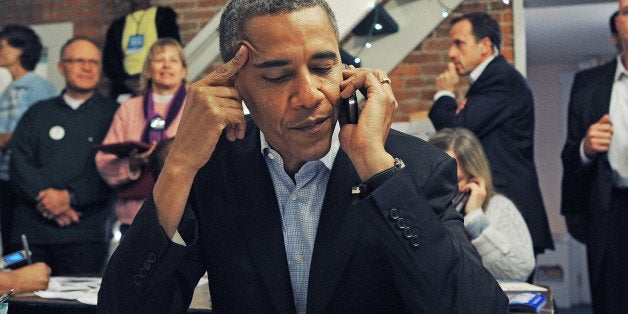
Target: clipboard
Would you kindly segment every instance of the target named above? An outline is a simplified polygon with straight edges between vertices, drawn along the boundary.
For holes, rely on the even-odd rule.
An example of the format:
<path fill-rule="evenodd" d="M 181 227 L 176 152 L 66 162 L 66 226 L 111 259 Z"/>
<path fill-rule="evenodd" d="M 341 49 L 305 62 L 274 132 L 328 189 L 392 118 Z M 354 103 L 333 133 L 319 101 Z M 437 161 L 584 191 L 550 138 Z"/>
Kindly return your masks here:
<path fill-rule="evenodd" d="M 100 144 L 94 145 L 94 149 L 99 150 L 105 153 L 113 154 L 119 157 L 124 157 L 128 156 L 133 149 L 137 149 L 138 153 L 144 152 L 150 149 L 151 145 L 143 142 L 135 141 L 126 141 L 124 142 L 108 144 Z"/>

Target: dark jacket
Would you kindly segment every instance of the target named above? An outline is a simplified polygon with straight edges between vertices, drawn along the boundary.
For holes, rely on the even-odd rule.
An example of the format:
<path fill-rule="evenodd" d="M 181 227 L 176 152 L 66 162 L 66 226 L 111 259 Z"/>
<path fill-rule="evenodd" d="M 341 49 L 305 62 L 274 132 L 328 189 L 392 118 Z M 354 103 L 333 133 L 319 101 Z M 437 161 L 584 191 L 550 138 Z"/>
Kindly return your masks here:
<path fill-rule="evenodd" d="M 405 312 L 446 313 L 455 312 L 478 313 L 504 313 L 507 299 L 466 238 L 461 217 L 450 205 L 455 192 L 456 165 L 454 161 L 436 148 L 414 137 L 391 131 L 386 148 L 391 154 L 404 160 L 407 166 L 363 200 L 351 194 L 351 190 L 360 180 L 347 155 L 339 150 L 330 176 L 316 236 L 309 277 L 307 313 L 396 313 Z M 99 310 L 108 313 L 184 312 L 190 302 L 194 287 L 203 273 L 208 272 L 213 311 L 220 313 L 295 313 L 295 308 L 282 231 L 282 223 L 272 181 L 260 149 L 259 129 L 248 120 L 245 140 L 230 142 L 222 136 L 208 164 L 197 174 L 179 230 L 188 247 L 173 244 L 165 235 L 158 222 L 152 198 L 145 202 L 128 233 L 110 260 L 99 293 Z M 407 238 L 397 224 L 395 212 L 399 212 L 411 228 Z"/>
<path fill-rule="evenodd" d="M 568 132 L 566 142 L 561 155 L 563 164 L 562 193 L 561 213 L 565 216 L 568 230 L 573 237 L 587 244 L 587 252 L 589 259 L 590 280 L 593 285 L 600 279 L 599 275 L 602 261 L 609 242 L 607 229 L 610 224 L 609 206 L 613 184 L 613 177 L 607 154 L 601 153 L 587 166 L 582 165 L 579 150 L 581 141 L 586 135 L 589 126 L 597 122 L 605 114 L 609 113 L 611 94 L 617 62 L 613 61 L 603 66 L 605 70 L 603 74 L 599 75 L 586 86 L 574 93 L 569 105 L 568 126 Z"/>
<path fill-rule="evenodd" d="M 429 117 L 437 130 L 448 127 L 463 127 L 472 131 L 479 139 L 489 160 L 495 189 L 512 200 L 521 213 L 529 228 L 536 254 L 546 249 L 553 249 L 553 243 L 546 212 L 538 182 L 538 178 L 534 161 L 534 104 L 532 93 L 525 79 L 500 55 L 490 62 L 475 82 L 470 86 L 466 96 L 466 106 L 459 114 L 455 113 L 457 106 L 455 99 L 448 97 L 440 97 L 432 106 Z"/>
<path fill-rule="evenodd" d="M 11 181 L 19 197 L 19 202 L 15 210 L 11 238 L 11 243 L 20 243 L 20 235 L 25 233 L 32 244 L 61 244 L 79 241 L 105 241 L 109 233 L 105 221 L 110 214 L 106 206 L 110 196 L 110 189 L 96 170 L 94 145 L 102 142 L 108 130 L 118 105 L 115 101 L 104 97 L 97 93 L 75 111 L 67 105 L 61 96 L 40 102 L 32 106 L 22 117 L 13 134 L 11 142 L 12 155 L 10 171 Z M 75 192 L 78 203 L 75 209 L 82 214 L 80 223 L 65 227 L 60 227 L 53 221 L 42 218 L 35 208 L 38 193 L 46 188 L 70 189 Z"/>

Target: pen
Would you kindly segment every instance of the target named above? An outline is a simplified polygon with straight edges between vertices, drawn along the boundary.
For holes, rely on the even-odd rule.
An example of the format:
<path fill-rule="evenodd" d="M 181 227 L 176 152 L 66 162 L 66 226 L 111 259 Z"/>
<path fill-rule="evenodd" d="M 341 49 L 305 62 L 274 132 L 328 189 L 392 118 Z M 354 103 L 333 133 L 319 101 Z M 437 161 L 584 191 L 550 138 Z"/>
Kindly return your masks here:
<path fill-rule="evenodd" d="M 12 289 L 10 290 L 1 296 L 0 297 L 0 303 L 4 302 L 14 291 L 14 289 Z"/>
<path fill-rule="evenodd" d="M 24 233 L 23 235 L 22 233 L 21 238 L 22 242 L 27 260 L 27 261 L 29 265 L 32 264 L 31 256 L 31 252 L 28 245 L 27 239 Z"/>

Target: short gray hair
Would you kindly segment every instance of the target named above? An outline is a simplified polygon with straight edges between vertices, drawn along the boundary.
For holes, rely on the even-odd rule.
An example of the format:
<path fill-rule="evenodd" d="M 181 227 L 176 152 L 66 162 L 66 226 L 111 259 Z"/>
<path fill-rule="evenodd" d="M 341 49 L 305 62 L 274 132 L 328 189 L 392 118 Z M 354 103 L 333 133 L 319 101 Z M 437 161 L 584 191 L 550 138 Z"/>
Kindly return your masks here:
<path fill-rule="evenodd" d="M 246 23 L 253 17 L 264 15 L 295 12 L 304 9 L 319 6 L 323 8 L 327 13 L 329 21 L 336 34 L 337 39 L 339 37 L 339 33 L 335 17 L 331 9 L 325 0 L 230 0 L 226 6 L 221 18 L 219 27 L 220 39 L 220 49 L 222 58 L 225 63 L 234 57 L 244 37 L 244 28 Z"/>

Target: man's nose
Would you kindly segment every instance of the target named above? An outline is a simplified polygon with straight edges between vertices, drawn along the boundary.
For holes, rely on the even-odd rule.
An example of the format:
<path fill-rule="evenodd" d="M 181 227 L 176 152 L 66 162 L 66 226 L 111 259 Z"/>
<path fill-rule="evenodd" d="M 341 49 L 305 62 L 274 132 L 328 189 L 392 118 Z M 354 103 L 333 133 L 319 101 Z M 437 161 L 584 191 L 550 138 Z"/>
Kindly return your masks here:
<path fill-rule="evenodd" d="M 294 94 L 290 101 L 290 105 L 294 108 L 298 107 L 311 108 L 317 106 L 323 100 L 325 96 L 319 89 L 321 85 L 321 79 L 314 75 L 308 72 L 297 76 L 294 86 L 295 91 Z"/>
<path fill-rule="evenodd" d="M 448 51 L 448 58 L 449 60 L 453 60 L 456 57 L 457 53 L 456 48 L 453 46 L 451 46 Z"/>

